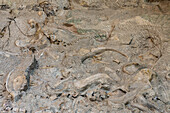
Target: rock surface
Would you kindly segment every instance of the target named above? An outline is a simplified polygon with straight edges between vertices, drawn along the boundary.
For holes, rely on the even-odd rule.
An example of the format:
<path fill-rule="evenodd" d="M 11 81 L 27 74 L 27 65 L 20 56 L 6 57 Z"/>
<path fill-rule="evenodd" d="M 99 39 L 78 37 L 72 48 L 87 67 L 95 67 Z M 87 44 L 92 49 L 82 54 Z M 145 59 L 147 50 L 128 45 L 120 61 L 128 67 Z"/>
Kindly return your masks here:
<path fill-rule="evenodd" d="M 0 24 L 0 103 L 0 112 L 5 113 L 11 113 L 16 112 L 21 113 L 56 113 L 60 112 L 67 113 L 104 113 L 108 112 L 115 113 L 139 112 L 166 113 L 170 112 L 169 106 L 170 96 L 170 63 L 169 65 L 170 57 L 170 2 L 167 0 L 87 0 L 17 0 L 0 0 L 0 13 L 1 17 Z"/>

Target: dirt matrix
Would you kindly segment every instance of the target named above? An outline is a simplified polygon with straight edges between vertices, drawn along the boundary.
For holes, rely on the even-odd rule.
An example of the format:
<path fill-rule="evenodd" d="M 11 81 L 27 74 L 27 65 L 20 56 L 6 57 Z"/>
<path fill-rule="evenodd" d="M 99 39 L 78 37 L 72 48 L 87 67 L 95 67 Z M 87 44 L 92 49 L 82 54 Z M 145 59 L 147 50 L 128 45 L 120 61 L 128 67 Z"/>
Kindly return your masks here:
<path fill-rule="evenodd" d="M 0 113 L 170 113 L 170 0 L 45 0 L 0 0 Z"/>

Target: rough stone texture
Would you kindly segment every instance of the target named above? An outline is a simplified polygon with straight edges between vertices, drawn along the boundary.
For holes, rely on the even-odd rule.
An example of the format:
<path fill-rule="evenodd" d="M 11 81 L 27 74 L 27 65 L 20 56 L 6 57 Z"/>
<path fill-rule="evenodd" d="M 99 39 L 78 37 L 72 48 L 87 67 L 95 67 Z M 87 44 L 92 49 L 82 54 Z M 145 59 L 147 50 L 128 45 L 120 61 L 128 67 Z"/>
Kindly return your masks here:
<path fill-rule="evenodd" d="M 133 0 L 73 0 L 69 1 L 65 0 L 49 0 L 49 2 L 35 1 L 29 0 L 25 1 L 3 0 L 0 7 L 0 15 L 2 15 L 0 22 L 0 112 L 5 113 L 10 112 L 45 113 L 54 113 L 58 112 L 69 113 L 104 113 L 108 112 L 115 113 L 149 112 L 158 113 L 169 113 L 170 87 L 170 67 L 169 63 L 170 59 L 170 36 L 169 32 L 170 30 L 170 9 L 168 1 L 158 2 L 153 1 Z M 26 6 L 21 7 L 22 3 Z M 7 3 L 9 7 L 5 6 Z"/>

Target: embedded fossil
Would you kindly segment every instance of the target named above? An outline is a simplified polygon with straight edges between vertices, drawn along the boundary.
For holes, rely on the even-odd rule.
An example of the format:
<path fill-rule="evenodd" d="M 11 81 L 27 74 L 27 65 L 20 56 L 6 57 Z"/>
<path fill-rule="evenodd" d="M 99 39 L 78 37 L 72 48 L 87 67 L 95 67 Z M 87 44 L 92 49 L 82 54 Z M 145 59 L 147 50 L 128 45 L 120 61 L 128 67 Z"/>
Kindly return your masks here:
<path fill-rule="evenodd" d="M 23 89 L 26 84 L 26 77 L 23 75 L 21 75 L 17 77 L 13 80 L 13 88 L 15 91 L 19 91 L 19 90 Z"/>
<path fill-rule="evenodd" d="M 27 76 L 25 72 L 26 72 L 27 68 L 31 65 L 33 58 L 31 57 L 26 57 L 26 59 L 25 59 L 14 69 L 10 72 L 8 74 L 6 81 L 6 88 L 9 93 L 14 97 L 15 97 L 23 90 L 27 90 L 23 88 L 27 87 L 26 86 L 28 81 L 26 78 L 26 76 Z"/>

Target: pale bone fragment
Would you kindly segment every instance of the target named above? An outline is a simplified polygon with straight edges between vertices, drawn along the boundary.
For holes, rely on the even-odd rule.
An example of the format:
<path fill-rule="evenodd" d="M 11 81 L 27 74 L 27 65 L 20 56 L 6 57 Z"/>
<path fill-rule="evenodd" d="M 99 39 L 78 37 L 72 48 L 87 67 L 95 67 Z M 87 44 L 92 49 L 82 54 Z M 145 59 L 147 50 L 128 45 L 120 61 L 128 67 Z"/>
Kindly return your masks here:
<path fill-rule="evenodd" d="M 20 113 L 26 113 L 27 110 L 23 108 L 14 107 L 12 111 Z"/>
<path fill-rule="evenodd" d="M 147 112 L 149 110 L 147 108 L 137 103 L 131 103 L 131 107 L 132 106 L 139 109 L 140 110 Z"/>
<path fill-rule="evenodd" d="M 30 43 L 31 45 L 30 40 L 16 40 L 15 43 L 16 46 L 21 47 L 26 47 L 30 45 Z"/>
<path fill-rule="evenodd" d="M 104 73 L 99 73 L 97 74 L 96 74 L 84 79 L 76 81 L 74 84 L 74 85 L 77 89 L 81 89 L 87 86 L 87 85 L 91 85 L 90 84 L 99 80 L 101 81 L 99 82 L 101 82 L 107 79 L 113 79 L 111 78 L 106 74 Z"/>
<path fill-rule="evenodd" d="M 19 112 L 19 108 L 15 107 L 13 109 L 14 112 Z"/>
<path fill-rule="evenodd" d="M 118 64 L 122 63 L 117 59 L 115 59 L 112 61 Z"/>
<path fill-rule="evenodd" d="M 9 93 L 12 92 L 11 88 L 7 85 L 9 85 L 9 81 L 10 77 L 14 70 L 14 69 L 8 73 L 6 81 L 6 88 Z"/>
<path fill-rule="evenodd" d="M 43 11 L 39 11 L 38 14 L 40 16 L 44 15 L 43 14 Z"/>
<path fill-rule="evenodd" d="M 143 111 L 147 112 L 149 110 L 147 108 L 139 104 L 135 103 L 131 103 L 132 106 L 137 108 Z"/>
<path fill-rule="evenodd" d="M 22 87 L 27 84 L 25 84 L 26 82 L 26 80 L 24 76 L 25 72 L 29 66 L 30 66 L 33 61 L 33 58 L 32 57 L 28 57 L 26 58 L 14 69 L 8 73 L 6 81 L 6 88 L 9 93 L 14 97 L 18 95 L 18 94 L 22 89 L 19 88 L 24 88 Z"/>
<path fill-rule="evenodd" d="M 151 69 L 145 68 L 146 69 L 142 69 L 139 71 L 135 72 L 135 75 L 131 77 L 133 78 L 130 78 L 128 81 L 127 79 L 127 84 L 123 85 L 128 87 L 129 87 L 129 86 L 137 83 L 137 84 L 142 82 L 143 83 L 145 84 L 143 85 L 150 85 L 151 87 L 150 82 L 151 78 L 152 80 L 152 76 L 154 73 Z M 138 87 L 137 85 L 136 87 Z"/>
<path fill-rule="evenodd" d="M 118 53 L 122 55 L 123 56 L 128 58 L 128 56 L 121 52 L 110 47 L 97 47 L 99 48 L 95 48 L 91 50 L 92 51 L 88 53 L 83 56 L 82 56 L 81 60 L 82 64 L 86 59 L 91 58 L 92 58 L 96 55 L 98 55 L 106 51 L 113 51 Z"/>
<path fill-rule="evenodd" d="M 78 53 L 80 54 L 78 55 L 82 55 L 81 56 L 86 54 L 90 52 L 90 50 L 83 48 L 81 48 Z"/>
<path fill-rule="evenodd" d="M 153 71 L 150 69 L 146 69 L 148 68 L 144 69 L 143 69 L 137 73 L 133 79 L 133 81 L 143 81 L 144 83 L 148 82 L 152 79 Z"/>
<path fill-rule="evenodd" d="M 55 84 L 54 85 L 55 88 L 59 86 L 61 84 L 69 80 L 71 77 L 69 77 L 65 79 L 59 82 L 58 82 Z"/>
<path fill-rule="evenodd" d="M 136 66 L 140 64 L 134 62 L 132 63 L 126 64 L 122 67 L 122 71 L 125 73 L 130 75 L 134 73 L 129 73 L 125 68 L 129 66 L 134 65 Z"/>
<path fill-rule="evenodd" d="M 136 85 L 134 90 L 130 91 L 131 92 L 127 92 L 128 91 L 129 90 L 124 90 L 126 91 L 127 93 L 124 95 L 120 97 L 116 97 L 116 98 L 112 96 L 113 97 L 110 97 L 112 102 L 115 103 L 125 103 L 129 101 L 134 99 L 138 94 L 140 91 L 141 93 L 141 90 L 149 89 L 150 88 L 145 88 L 149 85 L 150 87 L 150 83 L 149 81 L 152 77 L 153 73 L 151 69 L 143 69 L 139 71 L 134 77 L 129 80 L 128 80 L 127 84 L 125 84 L 122 86 L 118 88 L 123 90 L 126 89 L 128 89 L 128 87 L 135 84 Z M 140 84 L 142 81 L 143 85 Z M 117 87 L 116 89 L 118 89 Z"/>
<path fill-rule="evenodd" d="M 108 67 L 105 67 L 105 71 L 108 71 L 112 73 L 112 75 L 110 76 L 113 80 L 117 81 L 121 81 L 121 78 L 117 75 L 115 71 Z"/>
<path fill-rule="evenodd" d="M 170 73 L 169 73 L 164 77 L 168 80 L 170 80 Z"/>
<path fill-rule="evenodd" d="M 111 68 L 107 67 L 105 67 L 105 71 L 109 71 L 113 73 L 114 72 Z"/>
<path fill-rule="evenodd" d="M 163 111 L 157 106 L 157 105 L 152 103 L 145 99 L 142 95 L 138 95 L 137 99 L 141 102 L 142 105 L 150 109 L 154 109 L 158 111 L 159 112 Z"/>
<path fill-rule="evenodd" d="M 130 90 L 129 89 L 129 88 L 134 89 L 139 89 L 140 88 L 142 90 L 146 90 L 151 88 L 152 87 L 150 83 L 151 78 L 152 80 L 152 75 L 155 73 L 150 69 L 146 68 L 147 69 L 143 69 L 136 73 L 137 74 L 128 80 L 126 81 L 128 81 L 127 84 L 123 85 L 127 88 L 126 89 Z M 141 86 L 142 84 L 142 88 Z"/>
<path fill-rule="evenodd" d="M 57 97 L 57 95 L 52 95 L 52 97 L 51 95 L 49 99 L 52 101 L 56 99 Z"/>
<path fill-rule="evenodd" d="M 135 89 L 137 90 L 134 90 L 130 92 L 128 92 L 124 95 L 120 97 L 112 97 L 114 96 L 110 97 L 111 101 L 111 102 L 120 104 L 124 104 L 131 100 L 133 100 L 140 91 L 140 89 Z"/>
<path fill-rule="evenodd" d="M 13 87 L 15 91 L 19 90 L 24 88 L 24 86 L 26 83 L 26 77 L 24 75 L 20 75 L 14 79 L 13 83 Z"/>
<path fill-rule="evenodd" d="M 0 55 L 4 55 L 8 57 L 11 55 L 13 56 L 17 56 L 21 54 L 17 53 L 14 53 L 6 51 L 0 51 Z"/>
<path fill-rule="evenodd" d="M 34 21 L 36 20 L 31 19 L 27 21 L 29 22 L 28 23 L 32 29 L 33 25 L 34 27 L 36 22 Z"/>

